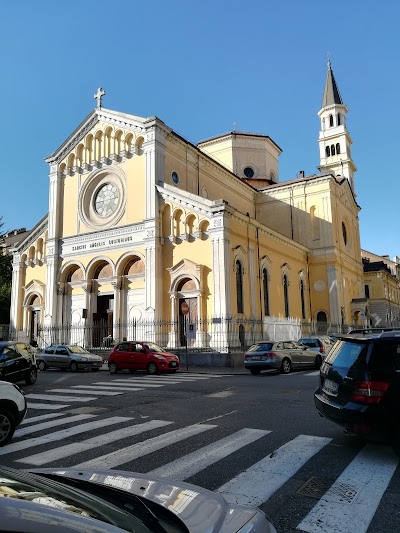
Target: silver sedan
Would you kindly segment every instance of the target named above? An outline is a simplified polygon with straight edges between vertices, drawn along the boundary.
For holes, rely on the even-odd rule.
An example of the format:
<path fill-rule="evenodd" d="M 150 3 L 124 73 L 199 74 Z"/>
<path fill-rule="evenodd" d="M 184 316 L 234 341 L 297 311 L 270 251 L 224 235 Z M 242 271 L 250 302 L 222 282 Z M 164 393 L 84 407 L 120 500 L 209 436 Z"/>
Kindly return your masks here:
<path fill-rule="evenodd" d="M 103 359 L 99 356 L 91 353 L 83 347 L 75 345 L 52 345 L 43 350 L 36 358 L 38 368 L 42 371 L 52 367 L 67 369 L 68 367 L 71 371 L 76 372 L 80 369 L 90 369 L 96 371 L 100 369 L 103 364 Z"/>
<path fill-rule="evenodd" d="M 292 369 L 302 369 L 308 367 L 319 369 L 323 360 L 323 354 L 317 353 L 311 350 L 295 341 L 283 340 L 285 341 L 262 341 L 252 345 L 248 351 L 244 354 L 244 365 L 253 375 L 257 375 L 263 370 L 275 369 L 286 374 L 290 373 Z"/>

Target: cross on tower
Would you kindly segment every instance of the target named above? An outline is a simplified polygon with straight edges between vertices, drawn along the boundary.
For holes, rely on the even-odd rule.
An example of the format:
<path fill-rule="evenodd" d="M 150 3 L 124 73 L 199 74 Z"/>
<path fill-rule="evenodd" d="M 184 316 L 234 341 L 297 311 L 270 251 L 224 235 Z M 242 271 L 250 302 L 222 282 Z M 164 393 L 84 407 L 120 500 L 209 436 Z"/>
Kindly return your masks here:
<path fill-rule="evenodd" d="M 102 97 L 107 93 L 101 88 L 102 87 L 98 88 L 97 93 L 94 95 L 94 99 L 98 100 L 97 101 L 97 108 L 101 108 L 102 106 Z"/>

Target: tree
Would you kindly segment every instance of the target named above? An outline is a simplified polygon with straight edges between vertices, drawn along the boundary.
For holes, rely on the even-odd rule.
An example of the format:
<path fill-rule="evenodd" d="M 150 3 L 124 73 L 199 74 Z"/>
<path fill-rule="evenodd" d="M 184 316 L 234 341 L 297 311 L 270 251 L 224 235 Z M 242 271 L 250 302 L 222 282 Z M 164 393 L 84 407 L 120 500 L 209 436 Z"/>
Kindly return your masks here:
<path fill-rule="evenodd" d="M 12 279 L 12 256 L 8 254 L 4 255 L 0 255 L 0 324 L 8 324 L 10 320 L 11 291 Z M 2 217 L 0 217 L 0 229 L 4 224 L 2 221 Z M 0 234 L 0 240 L 2 240 L 2 236 Z"/>

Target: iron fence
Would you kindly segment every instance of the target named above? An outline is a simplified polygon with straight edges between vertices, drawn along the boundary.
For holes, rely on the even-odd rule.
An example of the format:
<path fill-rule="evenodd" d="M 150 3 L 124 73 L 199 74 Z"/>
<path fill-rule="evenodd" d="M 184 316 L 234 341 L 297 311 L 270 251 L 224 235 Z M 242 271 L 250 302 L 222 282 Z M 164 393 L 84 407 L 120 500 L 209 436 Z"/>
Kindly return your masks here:
<path fill-rule="evenodd" d="M 263 320 L 216 317 L 186 322 L 182 319 L 177 321 L 163 320 L 134 320 L 126 322 L 110 323 L 106 321 L 92 324 L 72 324 L 47 326 L 39 325 L 36 341 L 40 348 L 53 344 L 78 344 L 92 350 L 108 352 L 114 344 L 123 340 L 143 340 L 155 342 L 161 346 L 175 352 L 181 352 L 187 349 L 193 352 L 243 352 L 251 345 L 261 340 L 282 340 L 287 339 L 296 340 L 302 336 L 317 335 L 331 335 L 348 332 L 351 326 L 312 322 L 306 322 L 296 319 L 285 319 L 269 317 Z"/>

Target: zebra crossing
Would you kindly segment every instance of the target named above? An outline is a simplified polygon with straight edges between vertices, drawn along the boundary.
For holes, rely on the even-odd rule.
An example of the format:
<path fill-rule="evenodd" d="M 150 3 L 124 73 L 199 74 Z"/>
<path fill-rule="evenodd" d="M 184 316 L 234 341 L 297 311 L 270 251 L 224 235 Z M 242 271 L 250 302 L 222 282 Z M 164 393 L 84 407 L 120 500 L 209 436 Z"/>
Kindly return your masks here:
<path fill-rule="evenodd" d="M 212 467 L 220 476 L 224 480 L 224 468 L 220 462 L 238 452 L 245 458 L 249 449 L 260 441 L 261 459 L 246 468 L 241 468 L 240 456 L 236 455 L 233 462 L 238 471 L 236 475 L 215 489 L 220 494 L 230 503 L 237 503 L 253 507 L 264 505 L 273 497 L 308 464 L 326 451 L 332 443 L 332 438 L 309 435 L 299 435 L 275 449 L 270 450 L 268 442 L 274 432 L 267 429 L 242 428 L 220 438 L 218 423 L 195 423 L 181 427 L 169 420 L 150 419 L 145 421 L 127 416 L 106 416 L 91 414 L 48 413 L 27 418 L 17 430 L 11 443 L 0 449 L 0 462 L 19 468 L 42 467 L 60 468 L 70 466 L 78 468 L 123 470 L 124 466 L 137 459 L 144 459 L 140 462 L 141 472 L 157 477 L 184 481 Z M 299 519 L 296 530 L 314 533 L 366 533 L 398 466 L 399 459 L 389 446 L 366 444 L 351 457 L 341 473 L 306 515 Z M 152 464 L 145 459 L 161 450 L 164 463 L 156 468 L 145 468 Z M 193 450 L 188 453 L 179 453 L 185 449 Z M 191 442 L 189 447 L 184 447 L 185 441 Z"/>
<path fill-rule="evenodd" d="M 71 385 L 64 388 L 50 388 L 43 393 L 33 393 L 26 394 L 28 409 L 43 410 L 51 410 L 55 411 L 70 407 L 70 404 L 93 402 L 101 397 L 114 396 L 124 394 L 156 389 L 169 385 L 173 385 L 185 383 L 200 382 L 223 377 L 222 375 L 212 374 L 207 375 L 191 373 L 187 374 L 160 375 L 156 376 L 145 375 L 135 377 L 115 378 L 108 381 L 100 381 L 88 384 Z"/>

